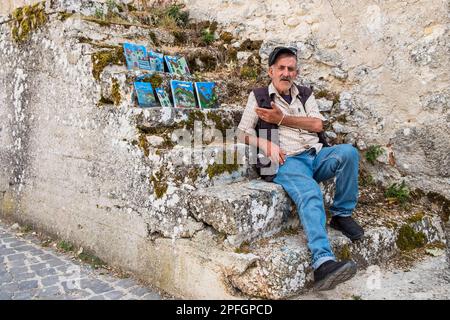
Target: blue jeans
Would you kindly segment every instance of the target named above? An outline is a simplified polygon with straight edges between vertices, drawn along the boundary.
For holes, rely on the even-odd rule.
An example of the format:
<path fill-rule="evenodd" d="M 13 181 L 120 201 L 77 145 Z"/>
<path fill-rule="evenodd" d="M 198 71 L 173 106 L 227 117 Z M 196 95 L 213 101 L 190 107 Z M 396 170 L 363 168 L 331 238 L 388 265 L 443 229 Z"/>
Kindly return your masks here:
<path fill-rule="evenodd" d="M 312 254 L 312 266 L 315 270 L 325 261 L 336 259 L 331 249 L 326 230 L 326 217 L 322 193 L 318 183 L 336 177 L 336 189 L 333 204 L 330 209 L 332 216 L 350 216 L 357 203 L 358 191 L 358 175 L 359 153 L 352 145 L 346 144 L 323 148 L 317 155 L 315 149 L 310 149 L 299 154 L 286 157 L 285 163 L 281 165 L 273 182 L 281 185 L 288 194 L 295 204 L 308 241 L 308 247 Z"/>

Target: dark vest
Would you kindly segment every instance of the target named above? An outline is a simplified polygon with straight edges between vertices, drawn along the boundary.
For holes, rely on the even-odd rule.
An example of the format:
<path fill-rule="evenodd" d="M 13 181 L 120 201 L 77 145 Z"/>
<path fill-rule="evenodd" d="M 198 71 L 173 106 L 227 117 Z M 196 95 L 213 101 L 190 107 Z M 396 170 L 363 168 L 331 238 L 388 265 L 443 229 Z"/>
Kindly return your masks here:
<path fill-rule="evenodd" d="M 279 145 L 279 138 L 277 134 L 277 130 L 271 131 L 274 129 L 278 129 L 278 124 L 273 124 L 259 119 L 255 127 L 256 133 L 258 137 L 262 134 L 262 137 L 278 145 Z M 256 168 L 260 176 L 265 180 L 271 182 L 276 177 L 276 166 L 272 164 L 270 159 L 265 156 L 257 158 Z M 270 97 L 268 87 L 261 87 L 253 90 L 256 99 L 259 107 L 269 109 L 271 109 L 271 103 L 274 99 L 274 93 Z M 313 92 L 310 88 L 303 86 L 296 85 L 299 92 L 298 96 L 297 96 L 305 108 L 306 102 Z M 324 147 L 328 146 L 323 132 L 318 133 L 319 141 Z M 257 154 L 260 154 L 259 149 Z M 267 130 L 265 131 L 259 131 L 261 130 Z"/>

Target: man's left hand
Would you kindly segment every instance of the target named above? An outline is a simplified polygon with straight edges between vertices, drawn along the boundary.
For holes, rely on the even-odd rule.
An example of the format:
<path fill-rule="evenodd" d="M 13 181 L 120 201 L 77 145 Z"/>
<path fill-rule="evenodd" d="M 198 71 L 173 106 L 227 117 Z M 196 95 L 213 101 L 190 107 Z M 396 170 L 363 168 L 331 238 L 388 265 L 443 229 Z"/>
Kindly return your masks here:
<path fill-rule="evenodd" d="M 260 119 L 269 123 L 276 124 L 278 124 L 282 118 L 283 117 L 283 113 L 281 109 L 273 102 L 271 103 L 272 109 L 268 109 L 264 108 L 256 107 L 255 110 L 257 114 Z"/>

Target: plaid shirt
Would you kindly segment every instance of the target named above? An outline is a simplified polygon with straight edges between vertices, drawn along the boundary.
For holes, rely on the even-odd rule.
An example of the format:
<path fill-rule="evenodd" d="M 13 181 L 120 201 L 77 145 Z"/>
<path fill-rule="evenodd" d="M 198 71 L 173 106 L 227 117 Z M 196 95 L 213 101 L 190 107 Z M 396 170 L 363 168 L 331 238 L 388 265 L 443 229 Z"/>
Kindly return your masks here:
<path fill-rule="evenodd" d="M 319 141 L 317 133 L 281 125 L 279 128 L 279 136 L 280 148 L 285 151 L 287 155 L 293 155 L 298 154 L 310 148 L 315 148 L 317 153 L 321 150 L 322 145 Z M 290 90 L 293 101 L 289 104 L 284 100 L 271 83 L 268 88 L 270 96 L 275 93 L 274 102 L 286 115 L 295 116 L 311 117 L 318 118 L 324 121 L 325 119 L 319 112 L 318 106 L 313 94 L 309 97 L 304 106 L 297 96 L 299 93 L 297 87 L 293 84 Z M 251 92 L 248 99 L 247 104 L 240 122 L 238 129 L 248 134 L 256 136 L 255 127 L 259 118 L 256 113 L 255 109 L 257 102 L 253 92 Z"/>

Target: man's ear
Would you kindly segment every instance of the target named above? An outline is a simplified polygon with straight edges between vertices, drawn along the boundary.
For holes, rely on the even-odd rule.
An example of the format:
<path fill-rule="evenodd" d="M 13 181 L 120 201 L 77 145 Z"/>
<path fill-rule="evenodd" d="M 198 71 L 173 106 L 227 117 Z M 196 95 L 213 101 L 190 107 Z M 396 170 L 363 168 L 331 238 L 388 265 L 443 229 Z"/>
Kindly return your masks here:
<path fill-rule="evenodd" d="M 268 74 L 271 79 L 273 76 L 273 69 L 271 65 L 268 70 Z"/>

